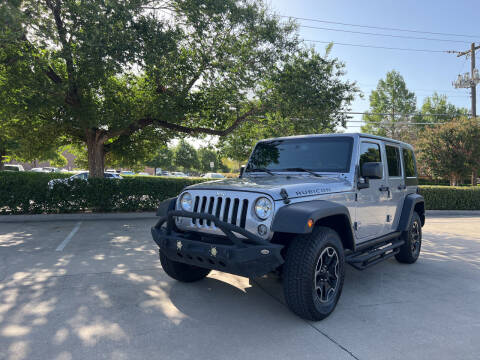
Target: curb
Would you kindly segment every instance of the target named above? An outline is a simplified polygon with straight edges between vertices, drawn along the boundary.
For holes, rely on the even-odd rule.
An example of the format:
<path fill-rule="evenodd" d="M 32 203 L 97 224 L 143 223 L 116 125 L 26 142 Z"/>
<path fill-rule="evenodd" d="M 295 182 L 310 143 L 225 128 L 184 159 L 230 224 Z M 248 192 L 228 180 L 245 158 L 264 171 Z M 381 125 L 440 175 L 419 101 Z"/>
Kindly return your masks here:
<path fill-rule="evenodd" d="M 480 216 L 480 210 L 426 210 L 426 215 L 435 215 L 454 216 Z"/>
<path fill-rule="evenodd" d="M 88 213 L 66 214 L 48 214 L 26 215 L 0 215 L 0 223 L 13 223 L 36 222 L 61 221 L 88 221 L 111 220 L 124 220 L 147 219 L 155 219 L 156 217 L 155 212 L 136 212 L 134 213 Z"/>

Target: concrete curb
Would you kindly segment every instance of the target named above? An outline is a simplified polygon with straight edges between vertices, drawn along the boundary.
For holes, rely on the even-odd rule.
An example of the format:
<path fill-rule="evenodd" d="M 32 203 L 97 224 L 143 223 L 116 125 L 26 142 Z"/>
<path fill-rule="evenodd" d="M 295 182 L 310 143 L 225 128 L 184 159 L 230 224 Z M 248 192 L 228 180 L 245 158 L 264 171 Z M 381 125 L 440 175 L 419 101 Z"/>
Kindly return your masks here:
<path fill-rule="evenodd" d="M 435 216 L 435 215 L 456 216 L 480 216 L 480 210 L 426 210 L 426 214 L 427 216 L 431 215 Z"/>
<path fill-rule="evenodd" d="M 0 223 L 12 223 L 35 222 L 62 221 L 88 221 L 111 220 L 121 220 L 144 219 L 156 219 L 155 212 L 136 212 L 134 213 L 88 213 L 66 214 L 49 214 L 27 215 L 0 215 Z"/>

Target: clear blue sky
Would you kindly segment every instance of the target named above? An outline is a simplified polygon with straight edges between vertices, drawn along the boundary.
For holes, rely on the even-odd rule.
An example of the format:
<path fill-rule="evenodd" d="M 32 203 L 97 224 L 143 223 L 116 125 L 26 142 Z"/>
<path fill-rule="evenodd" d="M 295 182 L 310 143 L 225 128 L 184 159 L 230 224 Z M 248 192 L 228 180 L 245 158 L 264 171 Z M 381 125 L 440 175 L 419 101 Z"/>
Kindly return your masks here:
<path fill-rule="evenodd" d="M 471 42 L 480 43 L 480 1 L 474 0 L 404 0 L 400 1 L 384 0 L 328 0 L 270 0 L 270 6 L 277 14 L 330 21 L 375 26 L 435 32 L 474 35 L 479 35 L 473 38 L 390 31 L 298 20 L 300 24 L 328 28 L 357 31 L 466 41 L 466 43 L 405 39 L 384 37 L 305 28 L 300 27 L 300 34 L 305 39 L 391 47 L 442 50 L 468 50 Z M 357 99 L 352 106 L 352 111 L 366 111 L 369 106 L 369 94 L 376 86 L 379 79 L 384 77 L 387 72 L 394 69 L 402 74 L 409 89 L 417 94 L 417 107 L 421 106 L 425 97 L 430 95 L 435 91 L 447 95 L 450 103 L 470 109 L 470 98 L 468 90 L 453 88 L 451 84 L 459 73 L 470 71 L 470 59 L 458 58 L 455 54 L 439 53 L 430 53 L 377 49 L 334 45 L 331 55 L 345 62 L 347 73 L 346 78 L 357 82 L 364 94 L 364 99 Z M 347 132 L 359 131 L 360 123 L 350 123 Z M 316 49 L 323 53 L 326 44 L 316 44 Z M 477 51 L 477 68 L 480 68 L 480 51 Z"/>

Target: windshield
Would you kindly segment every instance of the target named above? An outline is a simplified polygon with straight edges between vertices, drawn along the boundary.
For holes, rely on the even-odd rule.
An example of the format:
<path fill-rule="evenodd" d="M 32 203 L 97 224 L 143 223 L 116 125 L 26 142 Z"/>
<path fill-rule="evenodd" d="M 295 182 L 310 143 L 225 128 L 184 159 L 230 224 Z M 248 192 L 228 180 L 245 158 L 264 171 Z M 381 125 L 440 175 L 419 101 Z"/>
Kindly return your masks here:
<path fill-rule="evenodd" d="M 299 168 L 308 169 L 317 172 L 333 172 L 344 173 L 349 172 L 353 142 L 353 138 L 349 137 L 313 137 L 311 138 L 305 138 L 278 140 L 267 141 L 258 143 L 254 149 L 246 169 L 248 171 L 254 171 L 254 169 L 267 169 L 271 171 L 288 171 L 288 169 Z"/>

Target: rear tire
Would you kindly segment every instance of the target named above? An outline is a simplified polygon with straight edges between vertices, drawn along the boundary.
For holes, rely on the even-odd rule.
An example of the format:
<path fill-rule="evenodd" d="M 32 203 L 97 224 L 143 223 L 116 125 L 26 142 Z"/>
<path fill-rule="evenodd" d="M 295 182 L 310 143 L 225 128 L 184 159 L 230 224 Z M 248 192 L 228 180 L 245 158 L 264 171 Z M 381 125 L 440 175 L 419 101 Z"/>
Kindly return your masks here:
<path fill-rule="evenodd" d="M 195 282 L 200 280 L 206 277 L 210 273 L 210 269 L 208 269 L 186 264 L 171 260 L 164 255 L 160 249 L 159 253 L 160 261 L 163 269 L 167 275 L 178 281 L 183 282 Z"/>
<path fill-rule="evenodd" d="M 334 310 L 342 292 L 345 270 L 345 259 L 343 246 L 339 235 L 333 230 L 327 227 L 316 227 L 311 234 L 297 236 L 290 245 L 287 252 L 283 275 L 283 284 L 285 299 L 288 306 L 294 313 L 305 319 L 315 321 L 322 320 Z"/>
<path fill-rule="evenodd" d="M 408 229 L 403 236 L 405 244 L 400 247 L 400 252 L 394 256 L 399 262 L 411 264 L 417 261 L 420 253 L 421 248 L 422 236 L 422 229 L 420 216 L 414 210 Z"/>

